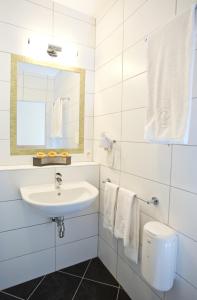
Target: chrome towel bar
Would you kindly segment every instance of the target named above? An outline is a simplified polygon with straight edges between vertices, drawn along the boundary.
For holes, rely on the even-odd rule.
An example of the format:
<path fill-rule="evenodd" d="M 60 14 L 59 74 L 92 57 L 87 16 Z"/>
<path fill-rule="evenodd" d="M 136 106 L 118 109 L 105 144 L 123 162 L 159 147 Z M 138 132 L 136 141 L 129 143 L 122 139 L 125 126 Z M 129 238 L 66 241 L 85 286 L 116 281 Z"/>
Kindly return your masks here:
<path fill-rule="evenodd" d="M 151 205 L 151 204 L 155 206 L 158 206 L 159 204 L 159 199 L 157 197 L 153 196 L 150 200 L 147 201 L 143 199 L 137 197 L 138 199 L 144 202 L 149 205 Z M 103 180 L 102 183 L 104 184 L 108 182 L 109 183 L 111 183 L 111 179 L 110 178 L 106 178 L 106 180 Z"/>

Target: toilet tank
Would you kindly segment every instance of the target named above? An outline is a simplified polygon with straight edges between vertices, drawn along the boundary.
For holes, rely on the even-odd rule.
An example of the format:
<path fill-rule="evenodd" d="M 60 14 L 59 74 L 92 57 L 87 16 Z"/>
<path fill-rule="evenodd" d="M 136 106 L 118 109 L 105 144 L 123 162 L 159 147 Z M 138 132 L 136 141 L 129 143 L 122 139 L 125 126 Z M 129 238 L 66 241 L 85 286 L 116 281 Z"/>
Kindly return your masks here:
<path fill-rule="evenodd" d="M 176 265 L 177 249 L 177 239 L 176 232 L 167 226 L 159 222 L 149 222 L 144 226 L 143 233 L 142 258 L 141 271 L 143 276 L 148 283 L 154 288 L 160 291 L 167 291 L 172 288 L 175 276 Z"/>

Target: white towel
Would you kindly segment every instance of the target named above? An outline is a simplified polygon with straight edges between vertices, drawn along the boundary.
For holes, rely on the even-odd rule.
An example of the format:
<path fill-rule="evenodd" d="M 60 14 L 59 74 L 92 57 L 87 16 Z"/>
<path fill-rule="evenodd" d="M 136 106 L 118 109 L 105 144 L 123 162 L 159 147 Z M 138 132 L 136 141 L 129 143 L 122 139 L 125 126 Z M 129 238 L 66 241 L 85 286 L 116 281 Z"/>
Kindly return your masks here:
<path fill-rule="evenodd" d="M 62 138 L 63 136 L 63 103 L 61 98 L 60 97 L 56 99 L 52 106 L 51 117 L 51 138 Z"/>
<path fill-rule="evenodd" d="M 113 233 L 114 229 L 115 214 L 117 198 L 118 189 L 119 189 L 118 185 L 106 182 L 105 184 L 104 197 L 104 213 L 103 226 L 109 230 Z"/>
<path fill-rule="evenodd" d="M 128 258 L 136 263 L 138 262 L 139 237 L 139 202 L 137 198 L 135 193 L 122 188 L 119 189 L 117 205 L 114 234 L 116 238 L 123 239 L 123 242 L 125 254 Z"/>
<path fill-rule="evenodd" d="M 195 33 L 196 29 L 195 22 L 195 9 L 196 5 L 194 5 L 191 10 L 177 17 L 166 25 L 163 29 L 159 30 L 148 39 L 148 77 L 149 95 L 147 111 L 147 115 L 145 129 L 145 139 L 152 142 L 168 144 L 188 144 L 188 142 L 192 97 L 192 84 L 193 74 L 195 39 Z"/>

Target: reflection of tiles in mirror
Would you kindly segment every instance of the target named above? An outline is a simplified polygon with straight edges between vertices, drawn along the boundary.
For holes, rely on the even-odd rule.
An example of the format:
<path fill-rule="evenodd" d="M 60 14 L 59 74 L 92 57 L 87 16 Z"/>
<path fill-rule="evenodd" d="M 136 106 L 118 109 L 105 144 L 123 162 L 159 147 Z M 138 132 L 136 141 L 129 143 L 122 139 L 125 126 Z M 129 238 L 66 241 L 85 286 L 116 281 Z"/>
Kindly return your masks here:
<path fill-rule="evenodd" d="M 84 101 L 84 92 L 85 86 L 81 88 L 81 80 L 84 81 L 82 70 L 73 68 L 66 70 L 62 70 L 62 67 L 58 68 L 45 65 L 36 64 L 30 60 L 16 56 L 14 56 L 17 61 L 17 111 L 18 116 L 17 119 L 17 145 L 37 148 L 56 149 L 60 148 L 75 149 L 80 148 L 79 137 L 83 137 L 83 116 L 84 102 L 82 106 L 80 101 Z M 62 134 L 56 136 L 52 135 L 52 125 L 53 107 L 58 98 L 62 100 L 62 110 L 61 117 L 55 118 L 55 123 L 60 122 L 62 130 L 61 129 Z M 25 106 L 28 106 L 28 114 L 25 110 Z M 39 106 L 43 106 L 42 113 Z"/>

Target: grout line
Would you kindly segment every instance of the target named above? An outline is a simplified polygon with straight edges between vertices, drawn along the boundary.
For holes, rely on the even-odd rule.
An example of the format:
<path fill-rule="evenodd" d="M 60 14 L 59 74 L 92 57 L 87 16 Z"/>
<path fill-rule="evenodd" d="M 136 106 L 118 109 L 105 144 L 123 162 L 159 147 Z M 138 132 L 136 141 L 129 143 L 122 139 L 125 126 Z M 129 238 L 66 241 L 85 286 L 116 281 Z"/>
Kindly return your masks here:
<path fill-rule="evenodd" d="M 175 17 L 177 14 L 178 4 L 178 0 L 175 0 Z"/>
<path fill-rule="evenodd" d="M 115 5 L 118 1 L 119 0 L 114 0 L 106 9 L 105 7 L 105 12 L 101 13 L 101 16 L 97 18 L 96 19 L 96 23 L 97 27 L 102 20 Z"/>
<path fill-rule="evenodd" d="M 47 251 L 55 248 L 55 246 L 51 246 L 53 247 L 50 247 L 42 249 L 37 250 L 37 251 L 25 253 L 26 254 L 16 256 L 2 260 L 0 260 L 0 263 L 5 262 L 16 260 L 16 259 L 29 256 L 30 255 L 40 253 L 45 252 Z"/>
<path fill-rule="evenodd" d="M 81 280 L 82 277 L 78 275 L 75 275 L 71 273 L 60 270 L 58 271 L 56 271 L 56 272 L 64 274 L 78 278 L 80 278 Z"/>
<path fill-rule="evenodd" d="M 170 165 L 170 172 L 169 177 L 170 175 L 169 191 L 169 197 L 168 212 L 168 223 L 169 225 L 170 216 L 171 200 L 171 192 L 172 188 L 171 190 L 172 176 L 172 170 L 173 154 L 173 146 L 171 146 L 171 150 Z"/>
<path fill-rule="evenodd" d="M 28 297 L 27 300 L 29 300 L 31 297 L 35 292 L 44 280 L 46 278 L 46 274 L 40 281 L 38 284 Z"/>
<path fill-rule="evenodd" d="M 118 300 L 120 291 L 120 286 L 119 286 L 117 294 L 116 300 Z"/>
<path fill-rule="evenodd" d="M 135 107 L 128 109 L 122 109 L 119 111 L 117 111 L 109 113 L 105 113 L 99 114 L 94 116 L 94 118 L 97 118 L 105 116 L 112 116 L 110 115 L 120 114 L 122 112 L 124 113 L 138 110 L 143 109 L 147 108 L 145 107 L 147 106 L 141 106 L 139 107 Z"/>
<path fill-rule="evenodd" d="M 97 94 L 105 91 L 106 90 L 113 88 L 121 84 L 122 84 L 122 80 L 119 81 L 119 82 L 106 87 L 98 90 L 95 90 L 95 94 Z M 138 73 L 132 76 L 130 76 L 127 78 L 123 79 L 123 83 L 129 80 L 137 77 L 143 74 L 147 73 L 146 69 L 145 71 Z"/>
<path fill-rule="evenodd" d="M 92 259 L 91 259 L 87 266 L 85 271 L 78 286 L 72 298 L 72 300 L 74 300 L 75 297 L 81 285 L 85 275 L 92 261 Z"/>
<path fill-rule="evenodd" d="M 128 15 L 127 18 L 124 19 L 124 23 L 131 17 L 135 15 L 138 11 L 139 10 L 145 5 L 148 0 L 144 0 L 144 2 L 139 5 L 138 6 L 135 10 Z"/>
<path fill-rule="evenodd" d="M 54 6 L 54 1 L 52 1 L 52 5 L 49 7 L 50 6 L 45 6 L 36 2 L 29 0 L 24 0 L 26 1 L 33 4 L 33 5 L 38 6 L 51 11 L 52 10 L 54 9 L 54 12 L 57 13 L 58 13 L 65 16 L 66 17 L 71 18 L 75 20 L 77 20 L 81 22 L 83 22 L 87 24 L 95 27 L 95 24 L 94 23 L 90 21 L 90 22 L 79 17 L 75 17 L 70 15 L 69 13 L 67 14 L 66 14 L 62 12 L 59 11 L 61 10 L 55 10 L 53 6 Z M 94 17 L 92 17 L 81 12 L 78 12 L 77 10 L 77 14 L 78 13 L 84 16 L 85 17 L 86 17 L 91 19 L 91 17 L 93 22 Z M 75 13 L 75 10 L 67 6 L 62 4 L 62 6 L 69 10 L 74 11 Z"/>
<path fill-rule="evenodd" d="M 84 280 L 90 281 L 93 282 L 104 285 L 109 286 L 115 288 L 117 288 L 117 290 L 119 286 L 117 286 L 110 284 L 99 281 L 98 281 L 88 278 L 85 277 Z"/>
<path fill-rule="evenodd" d="M 15 299 L 24 300 L 26 300 L 20 297 L 18 297 L 9 293 L 2 291 L 0 291 L 0 295 L 2 292 L 2 294 L 10 296 L 14 298 Z"/>

